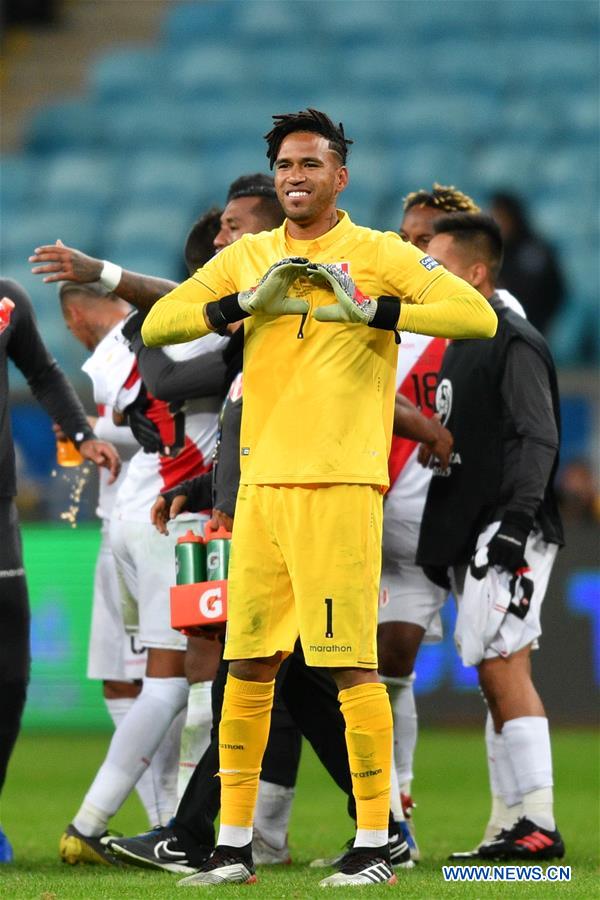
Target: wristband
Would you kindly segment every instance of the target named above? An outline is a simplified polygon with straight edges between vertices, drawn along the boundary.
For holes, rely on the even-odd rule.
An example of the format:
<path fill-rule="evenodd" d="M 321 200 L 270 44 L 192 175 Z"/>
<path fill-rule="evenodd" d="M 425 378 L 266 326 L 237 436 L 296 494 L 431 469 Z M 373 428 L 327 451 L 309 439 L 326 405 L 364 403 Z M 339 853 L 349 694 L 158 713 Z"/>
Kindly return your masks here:
<path fill-rule="evenodd" d="M 122 267 L 107 260 L 104 260 L 99 279 L 100 283 L 109 291 L 114 291 L 120 282 L 122 275 Z"/>
<path fill-rule="evenodd" d="M 99 440 L 92 429 L 85 429 L 85 430 L 76 432 L 71 438 L 72 442 L 78 450 L 82 443 L 89 440 Z"/>
<path fill-rule="evenodd" d="M 251 315 L 242 308 L 239 302 L 239 294 L 232 294 L 218 300 L 207 303 L 205 307 L 206 317 L 214 330 L 220 332 L 228 325 L 241 320 Z"/>
<path fill-rule="evenodd" d="M 374 316 L 368 324 L 368 326 L 380 329 L 393 331 L 395 336 L 395 341 L 398 345 L 401 342 L 400 335 L 397 329 L 397 325 L 400 315 L 400 300 L 396 297 L 386 296 L 382 296 L 377 299 L 377 304 Z"/>

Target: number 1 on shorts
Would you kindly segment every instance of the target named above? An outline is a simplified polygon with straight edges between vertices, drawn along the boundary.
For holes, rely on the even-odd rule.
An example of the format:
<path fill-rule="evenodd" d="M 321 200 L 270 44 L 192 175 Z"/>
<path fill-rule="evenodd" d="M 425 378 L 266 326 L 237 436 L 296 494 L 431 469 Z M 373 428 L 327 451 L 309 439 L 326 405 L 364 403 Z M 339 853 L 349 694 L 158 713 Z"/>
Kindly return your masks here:
<path fill-rule="evenodd" d="M 324 602 L 326 606 L 327 610 L 326 625 L 325 638 L 333 638 L 333 617 L 332 613 L 333 599 L 331 598 L 325 598 Z"/>

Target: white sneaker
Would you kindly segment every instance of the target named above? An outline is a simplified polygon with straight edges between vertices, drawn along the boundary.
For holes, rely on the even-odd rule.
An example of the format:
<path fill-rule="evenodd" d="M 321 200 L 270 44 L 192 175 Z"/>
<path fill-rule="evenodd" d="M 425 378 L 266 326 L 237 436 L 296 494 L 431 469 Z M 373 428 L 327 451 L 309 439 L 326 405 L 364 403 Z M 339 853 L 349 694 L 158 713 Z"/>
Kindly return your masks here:
<path fill-rule="evenodd" d="M 276 848 L 269 844 L 260 832 L 255 827 L 253 831 L 252 850 L 252 854 L 253 860 L 256 865 L 270 865 L 291 864 L 291 859 L 287 838 L 284 847 L 280 849 Z"/>
<path fill-rule="evenodd" d="M 389 860 L 389 850 L 387 846 L 382 848 L 351 848 L 341 861 L 339 871 L 319 882 L 320 887 L 363 886 L 382 884 L 392 885 L 397 883 L 397 878 L 392 869 Z"/>

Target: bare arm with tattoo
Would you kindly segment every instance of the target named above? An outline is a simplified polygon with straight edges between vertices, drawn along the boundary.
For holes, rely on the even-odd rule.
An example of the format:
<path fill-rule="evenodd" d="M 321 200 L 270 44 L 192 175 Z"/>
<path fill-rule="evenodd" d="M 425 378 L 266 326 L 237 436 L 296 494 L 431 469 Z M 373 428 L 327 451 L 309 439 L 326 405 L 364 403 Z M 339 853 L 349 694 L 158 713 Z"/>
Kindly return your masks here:
<path fill-rule="evenodd" d="M 29 262 L 36 264 L 32 270 L 33 274 L 42 275 L 45 283 L 68 281 L 79 283 L 89 283 L 99 280 L 104 261 L 88 256 L 75 248 L 67 247 L 59 240 L 53 245 L 46 245 L 36 248 L 33 255 L 29 257 Z M 177 283 L 169 280 L 123 270 L 120 281 L 113 292 L 140 310 L 148 311 L 157 300 L 177 287 Z"/>

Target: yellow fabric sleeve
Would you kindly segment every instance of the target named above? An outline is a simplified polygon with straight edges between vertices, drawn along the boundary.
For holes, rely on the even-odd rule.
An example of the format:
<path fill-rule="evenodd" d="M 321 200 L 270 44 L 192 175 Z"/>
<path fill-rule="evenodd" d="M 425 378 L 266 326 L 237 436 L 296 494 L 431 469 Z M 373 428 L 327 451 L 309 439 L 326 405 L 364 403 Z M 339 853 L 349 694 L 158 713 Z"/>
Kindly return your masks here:
<path fill-rule="evenodd" d="M 153 305 L 142 326 L 142 338 L 146 346 L 162 346 L 190 341 L 208 334 L 211 330 L 204 319 L 203 307 L 209 302 L 214 301 L 238 291 L 236 280 L 232 275 L 237 265 L 237 248 L 233 245 L 226 248 L 188 279 Z"/>
<path fill-rule="evenodd" d="M 452 339 L 475 338 L 490 338 L 495 335 L 497 327 L 497 316 L 487 300 L 477 291 L 446 271 L 444 275 L 457 281 L 456 292 L 448 296 L 448 283 L 445 277 L 428 292 L 421 305 L 406 303 L 402 303 L 398 326 L 398 330 Z"/>
<path fill-rule="evenodd" d="M 199 284 L 190 278 L 154 304 L 143 323 L 141 334 L 145 345 L 149 347 L 167 345 L 190 341 L 207 334 L 211 331 L 204 318 L 204 307 L 206 303 L 219 298 L 212 296 L 202 297 L 198 290 Z"/>
<path fill-rule="evenodd" d="M 489 338 L 495 335 L 497 324 L 497 317 L 488 302 L 477 290 L 411 245 L 403 241 L 396 235 L 386 233 L 381 241 L 378 265 L 387 292 L 401 300 L 402 305 L 398 326 L 399 330 L 455 339 L 468 338 Z"/>

